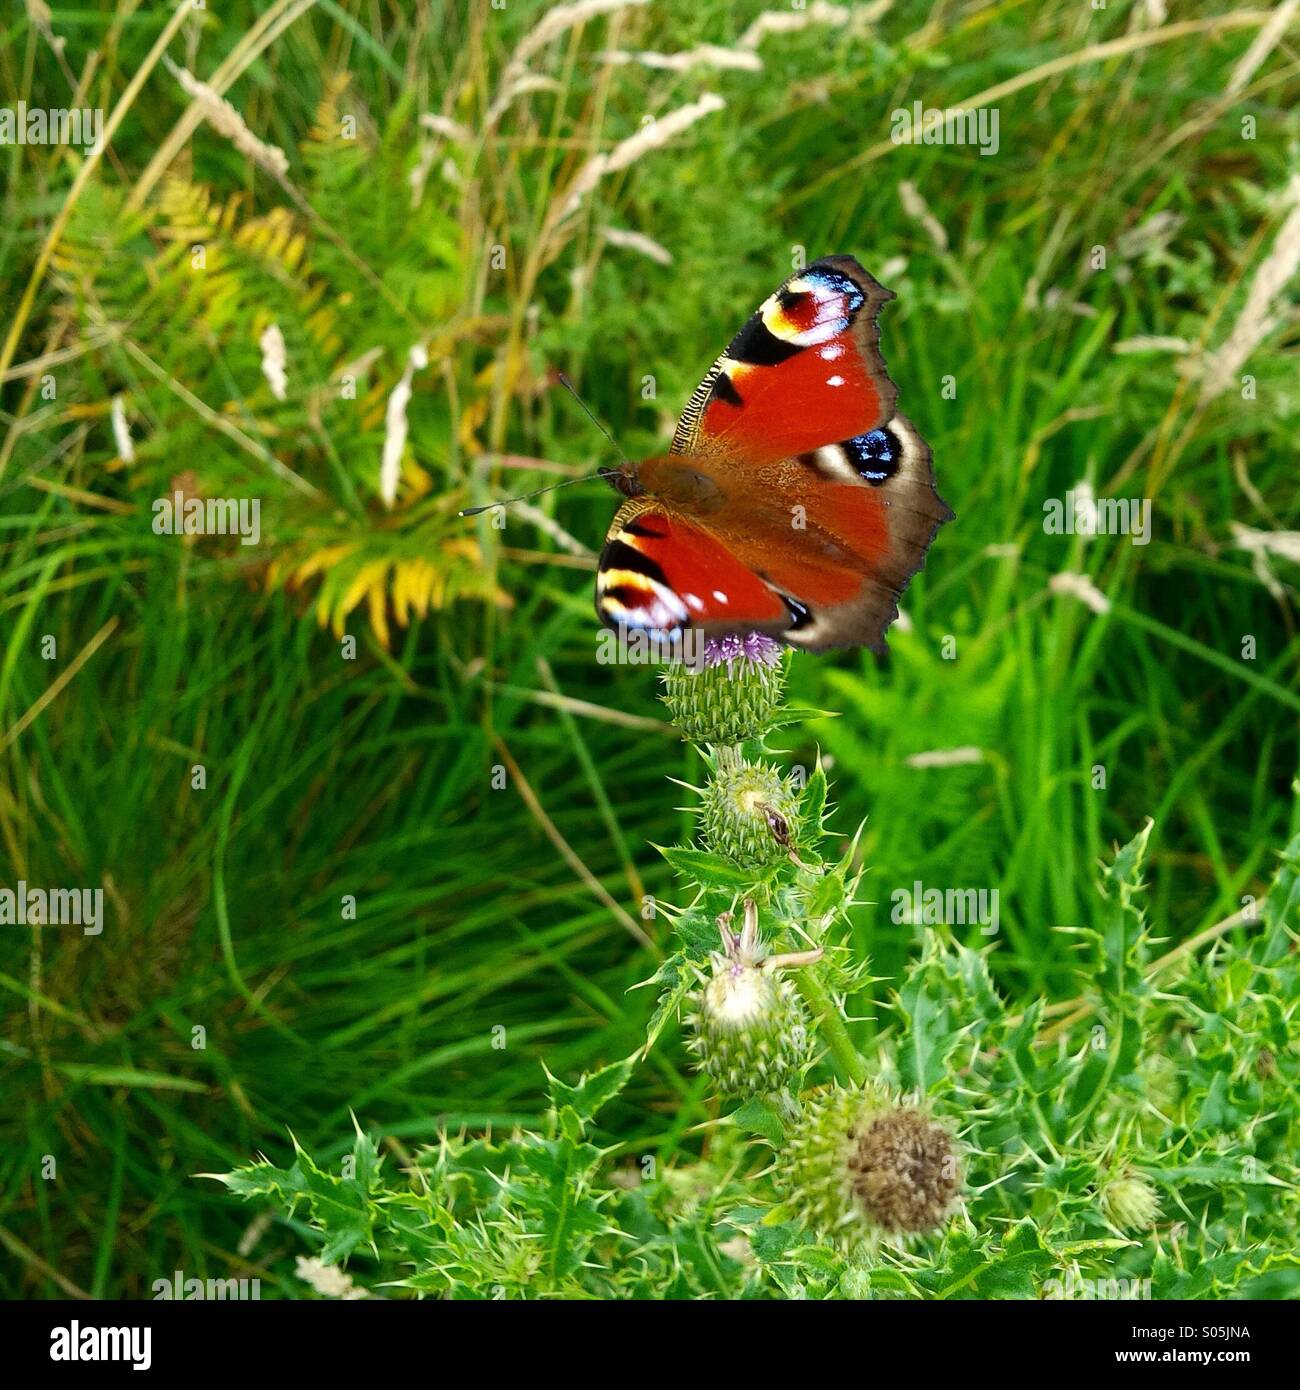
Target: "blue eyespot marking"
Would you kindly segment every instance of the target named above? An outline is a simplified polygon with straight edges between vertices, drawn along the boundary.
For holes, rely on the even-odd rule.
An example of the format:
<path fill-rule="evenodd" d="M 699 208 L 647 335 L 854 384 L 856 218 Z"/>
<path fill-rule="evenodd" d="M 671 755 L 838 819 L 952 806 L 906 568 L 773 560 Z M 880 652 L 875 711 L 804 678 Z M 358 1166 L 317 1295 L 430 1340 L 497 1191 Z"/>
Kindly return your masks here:
<path fill-rule="evenodd" d="M 851 317 L 865 303 L 865 296 L 859 287 L 846 275 L 840 272 L 824 268 L 813 268 L 804 272 L 802 278 L 806 281 L 825 287 L 833 292 L 844 296 L 848 313 Z"/>
<path fill-rule="evenodd" d="M 880 486 L 896 474 L 902 459 L 902 445 L 897 435 L 890 428 L 886 427 L 863 434 L 844 442 L 841 446 L 849 460 L 863 478 L 872 486 Z"/>

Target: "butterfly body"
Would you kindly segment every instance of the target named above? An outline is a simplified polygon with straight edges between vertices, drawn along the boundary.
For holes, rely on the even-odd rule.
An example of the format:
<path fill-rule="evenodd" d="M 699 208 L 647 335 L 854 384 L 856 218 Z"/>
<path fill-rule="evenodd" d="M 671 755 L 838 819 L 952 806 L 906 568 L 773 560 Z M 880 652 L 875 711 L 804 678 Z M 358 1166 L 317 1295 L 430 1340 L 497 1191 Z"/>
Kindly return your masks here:
<path fill-rule="evenodd" d="M 897 599 L 921 563 L 936 530 L 953 515 L 935 491 L 929 450 L 911 423 L 895 409 L 896 391 L 879 352 L 876 314 L 892 296 L 850 256 L 827 257 L 790 276 L 744 325 L 691 398 L 679 422 L 670 454 L 606 471 L 605 477 L 627 500 L 614 519 L 599 565 L 596 600 L 599 617 L 611 627 L 648 630 L 671 636 L 693 626 L 713 636 L 759 631 L 808 649 L 863 645 L 882 650 L 884 632 L 897 615 Z"/>

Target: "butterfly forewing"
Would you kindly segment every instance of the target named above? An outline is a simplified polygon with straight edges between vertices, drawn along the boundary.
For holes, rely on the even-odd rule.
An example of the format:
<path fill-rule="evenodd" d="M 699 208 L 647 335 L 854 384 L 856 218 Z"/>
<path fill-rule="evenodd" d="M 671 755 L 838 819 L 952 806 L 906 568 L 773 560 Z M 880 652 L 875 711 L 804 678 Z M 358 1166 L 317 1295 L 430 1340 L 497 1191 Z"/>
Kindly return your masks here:
<path fill-rule="evenodd" d="M 755 463 L 779 459 L 862 434 L 885 423 L 892 416 L 895 391 L 879 354 L 876 318 L 880 305 L 894 297 L 849 256 L 823 258 L 793 275 L 759 307 L 719 357 L 681 416 L 673 441 L 673 453 L 734 452 Z"/>

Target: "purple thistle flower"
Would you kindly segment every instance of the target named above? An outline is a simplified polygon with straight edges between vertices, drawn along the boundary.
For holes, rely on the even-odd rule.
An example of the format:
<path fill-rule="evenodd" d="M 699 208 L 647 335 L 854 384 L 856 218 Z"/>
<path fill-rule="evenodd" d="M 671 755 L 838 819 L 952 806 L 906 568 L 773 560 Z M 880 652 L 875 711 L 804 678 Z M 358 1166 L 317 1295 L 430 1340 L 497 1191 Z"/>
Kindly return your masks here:
<path fill-rule="evenodd" d="M 782 648 L 779 643 L 761 633 L 751 632 L 742 637 L 734 635 L 707 639 L 704 648 L 704 665 L 710 667 L 726 664 L 730 668 L 736 662 L 746 662 L 772 667 L 780 661 Z"/>
<path fill-rule="evenodd" d="M 664 698 L 675 724 L 687 740 L 699 744 L 732 747 L 762 736 L 770 727 L 780 707 L 785 683 L 785 651 L 778 642 L 758 632 L 702 639 L 699 629 L 692 630 L 688 657 L 683 643 L 683 661 L 668 666 L 663 673 Z"/>

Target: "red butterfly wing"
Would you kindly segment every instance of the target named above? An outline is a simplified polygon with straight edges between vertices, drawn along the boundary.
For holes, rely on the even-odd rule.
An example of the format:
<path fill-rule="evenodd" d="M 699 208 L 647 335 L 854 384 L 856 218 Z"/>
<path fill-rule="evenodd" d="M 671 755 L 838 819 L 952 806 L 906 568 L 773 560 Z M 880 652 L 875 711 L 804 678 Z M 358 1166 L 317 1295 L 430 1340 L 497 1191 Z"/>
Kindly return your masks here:
<path fill-rule="evenodd" d="M 697 390 L 679 422 L 670 454 L 621 472 L 616 483 L 634 499 L 617 515 L 601 559 L 597 585 L 597 611 L 607 624 L 672 632 L 693 625 L 713 635 L 761 630 L 808 649 L 861 645 L 883 650 L 883 634 L 897 615 L 897 599 L 921 564 L 936 531 L 952 514 L 935 490 L 930 451 L 909 421 L 894 410 L 896 392 L 879 353 L 876 315 L 891 296 L 850 256 L 827 257 L 790 277 L 752 316 Z"/>
<path fill-rule="evenodd" d="M 796 455 L 882 427 L 892 417 L 896 392 L 879 353 L 876 318 L 881 305 L 894 297 L 850 256 L 825 257 L 789 278 L 751 317 L 716 362 L 686 407 L 673 439 L 672 453 L 729 453 L 757 463 Z"/>
<path fill-rule="evenodd" d="M 596 610 L 607 626 L 671 633 L 692 625 L 722 631 L 783 630 L 790 622 L 790 613 L 778 594 L 729 548 L 725 541 L 697 523 L 646 499 L 627 503 L 617 514 L 602 552 L 597 579 Z"/>

